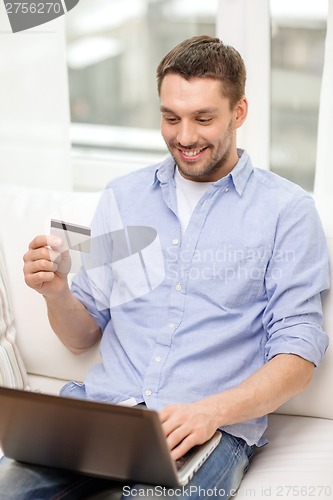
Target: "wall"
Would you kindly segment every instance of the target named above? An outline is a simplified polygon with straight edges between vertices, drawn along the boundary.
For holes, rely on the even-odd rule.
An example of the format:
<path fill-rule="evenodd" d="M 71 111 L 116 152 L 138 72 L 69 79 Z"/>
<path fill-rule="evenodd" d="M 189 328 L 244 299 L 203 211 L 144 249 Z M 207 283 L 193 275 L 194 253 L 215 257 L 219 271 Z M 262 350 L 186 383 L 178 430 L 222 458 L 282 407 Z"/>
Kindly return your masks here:
<path fill-rule="evenodd" d="M 67 72 L 65 53 L 64 18 L 60 18 L 36 28 L 13 34 L 7 16 L 3 2 L 0 2 L 0 169 L 0 182 L 53 189 L 72 189 L 72 175 L 70 165 L 69 118 Z"/>
<path fill-rule="evenodd" d="M 224 43 L 234 46 L 240 53 L 244 59 L 247 70 L 246 94 L 249 101 L 249 113 L 246 121 L 238 132 L 238 145 L 249 152 L 255 165 L 260 168 L 269 169 L 270 160 L 269 156 L 270 140 L 270 42 L 271 38 L 270 31 L 270 9 L 268 0 L 219 0 L 219 7 L 217 19 L 217 36 L 222 39 Z"/>

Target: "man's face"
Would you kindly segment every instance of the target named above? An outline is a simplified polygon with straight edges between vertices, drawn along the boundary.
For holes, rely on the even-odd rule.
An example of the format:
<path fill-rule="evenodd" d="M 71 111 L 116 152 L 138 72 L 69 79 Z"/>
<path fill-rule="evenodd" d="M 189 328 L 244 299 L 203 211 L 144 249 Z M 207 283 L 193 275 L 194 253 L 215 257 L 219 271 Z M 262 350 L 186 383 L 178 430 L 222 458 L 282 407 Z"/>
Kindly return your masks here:
<path fill-rule="evenodd" d="M 160 98 L 162 118 L 161 123 L 161 132 L 168 148 L 175 160 L 182 175 L 186 178 L 196 181 L 216 181 L 230 172 L 238 160 L 236 147 L 235 130 L 240 125 L 237 121 L 237 105 L 233 111 L 230 107 L 229 100 L 222 95 L 220 82 L 214 79 L 197 77 L 186 80 L 179 75 L 170 73 L 165 76 L 162 82 L 160 93 Z"/>

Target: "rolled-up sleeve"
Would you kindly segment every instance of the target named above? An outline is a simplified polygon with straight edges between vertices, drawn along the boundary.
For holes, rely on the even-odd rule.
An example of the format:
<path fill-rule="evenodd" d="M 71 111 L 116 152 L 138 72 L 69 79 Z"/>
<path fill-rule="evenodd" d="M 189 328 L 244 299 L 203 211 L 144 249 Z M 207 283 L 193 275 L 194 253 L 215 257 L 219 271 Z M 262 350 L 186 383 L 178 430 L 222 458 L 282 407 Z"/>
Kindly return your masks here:
<path fill-rule="evenodd" d="M 110 320 L 110 297 L 112 286 L 112 271 L 111 267 L 112 259 L 112 250 L 111 231 L 109 224 L 110 211 L 112 210 L 112 190 L 108 188 L 103 191 L 91 224 L 91 232 L 90 249 L 89 253 L 81 253 L 81 269 L 74 277 L 71 284 L 71 290 L 75 297 L 83 304 L 102 330 L 103 331 Z"/>
<path fill-rule="evenodd" d="M 88 276 L 85 270 L 83 268 L 74 278 L 71 285 L 71 290 L 73 294 L 85 307 L 101 329 L 103 332 L 110 319 L 110 312 L 108 308 L 98 305 L 102 303 L 98 299 L 101 293 L 94 285 L 93 281 Z"/>
<path fill-rule="evenodd" d="M 322 329 L 322 312 L 321 295 L 329 286 L 329 275 L 328 254 L 326 240 L 319 217 L 314 205 L 313 199 L 309 196 L 304 196 L 291 206 L 286 207 L 281 214 L 277 226 L 273 251 L 266 273 L 266 288 L 268 299 L 268 303 L 263 316 L 263 322 L 267 335 L 265 350 L 266 361 L 279 354 L 286 353 L 298 355 L 312 362 L 318 367 L 328 346 L 328 337 Z"/>

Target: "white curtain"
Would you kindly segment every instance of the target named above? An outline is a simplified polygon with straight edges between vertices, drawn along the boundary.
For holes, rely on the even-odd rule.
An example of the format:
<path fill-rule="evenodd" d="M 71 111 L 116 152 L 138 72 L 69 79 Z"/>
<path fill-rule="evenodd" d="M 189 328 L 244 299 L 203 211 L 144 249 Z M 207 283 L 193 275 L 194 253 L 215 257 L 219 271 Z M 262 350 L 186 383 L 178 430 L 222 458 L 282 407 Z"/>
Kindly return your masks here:
<path fill-rule="evenodd" d="M 318 131 L 316 168 L 314 193 L 317 200 L 322 202 L 326 199 L 333 200 L 333 164 L 330 150 L 333 144 L 333 128 L 332 124 L 333 110 L 333 0 L 329 0 L 329 6 L 327 22 L 327 28 L 324 65 L 320 101 Z M 333 212 L 333 204 L 331 200 L 332 210 L 331 219 Z"/>
<path fill-rule="evenodd" d="M 269 170 L 270 158 L 270 69 L 271 65 L 270 54 L 270 42 L 271 38 L 270 27 L 270 2 L 266 0 L 219 0 L 219 7 L 217 19 L 217 35 L 225 43 L 233 46 L 241 53 L 247 68 L 247 81 L 246 92 L 249 102 L 249 114 L 245 123 L 238 132 L 238 146 L 249 151 L 255 166 Z"/>
<path fill-rule="evenodd" d="M 3 1 L 0 5 L 0 177 L 0 183 L 16 184 L 51 189 L 61 189 L 70 190 L 72 186 L 72 177 L 70 161 L 68 86 L 65 50 L 64 17 L 59 18 L 36 28 L 12 34 Z"/>

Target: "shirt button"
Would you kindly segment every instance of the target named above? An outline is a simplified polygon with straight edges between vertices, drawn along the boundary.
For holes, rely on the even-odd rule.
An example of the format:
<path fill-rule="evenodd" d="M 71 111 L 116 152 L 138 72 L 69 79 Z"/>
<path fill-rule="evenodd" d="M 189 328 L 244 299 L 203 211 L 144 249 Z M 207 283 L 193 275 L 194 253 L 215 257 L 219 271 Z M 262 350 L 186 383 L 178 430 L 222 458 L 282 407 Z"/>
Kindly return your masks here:
<path fill-rule="evenodd" d="M 182 289 L 182 285 L 179 283 L 177 283 L 175 287 L 177 291 L 181 291 Z"/>
<path fill-rule="evenodd" d="M 229 190 L 229 188 L 226 188 L 225 190 L 226 194 Z"/>
<path fill-rule="evenodd" d="M 178 239 L 173 239 L 172 243 L 174 244 L 172 245 L 178 245 L 179 241 Z"/>
<path fill-rule="evenodd" d="M 157 363 L 161 361 L 161 357 L 160 356 L 156 356 L 155 359 L 155 360 Z"/>
<path fill-rule="evenodd" d="M 152 391 L 149 389 L 148 388 L 145 392 L 146 397 L 147 396 L 151 396 L 152 395 Z"/>
<path fill-rule="evenodd" d="M 172 329 L 174 329 L 175 325 L 175 324 L 171 322 L 171 323 L 168 324 L 168 328 L 171 330 Z"/>

